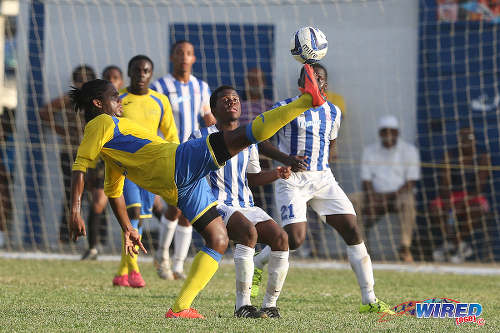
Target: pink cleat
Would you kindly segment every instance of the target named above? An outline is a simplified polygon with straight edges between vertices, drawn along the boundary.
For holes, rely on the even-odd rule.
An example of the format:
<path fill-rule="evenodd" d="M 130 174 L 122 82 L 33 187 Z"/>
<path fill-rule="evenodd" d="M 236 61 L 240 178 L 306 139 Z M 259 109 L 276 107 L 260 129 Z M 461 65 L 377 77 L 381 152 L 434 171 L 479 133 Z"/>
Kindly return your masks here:
<path fill-rule="evenodd" d="M 171 309 L 169 309 L 167 313 L 165 315 L 166 318 L 181 318 L 200 319 L 205 319 L 205 317 L 199 313 L 198 313 L 196 309 L 192 308 L 189 308 L 176 313 Z"/>
<path fill-rule="evenodd" d="M 130 287 L 128 275 L 126 274 L 123 275 L 114 277 L 112 282 L 113 284 L 113 286 Z"/>
<path fill-rule="evenodd" d="M 140 273 L 140 272 L 133 271 L 128 274 L 128 282 L 131 287 L 136 288 L 141 288 L 145 287 L 146 284 Z"/>

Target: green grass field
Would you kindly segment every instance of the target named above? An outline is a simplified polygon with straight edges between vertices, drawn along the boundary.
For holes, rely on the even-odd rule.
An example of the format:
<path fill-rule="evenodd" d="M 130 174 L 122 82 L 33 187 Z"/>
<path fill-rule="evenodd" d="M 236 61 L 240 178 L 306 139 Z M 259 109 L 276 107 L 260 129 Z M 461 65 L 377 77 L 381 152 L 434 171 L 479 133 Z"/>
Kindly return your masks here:
<path fill-rule="evenodd" d="M 194 305 L 208 320 L 168 320 L 163 317 L 181 286 L 179 281 L 168 282 L 158 279 L 151 264 L 142 264 L 142 270 L 147 286 L 143 290 L 111 287 L 111 282 L 117 262 L 91 262 L 24 260 L 0 259 L 0 332 L 29 331 L 45 332 L 52 331 L 80 331 L 104 332 L 115 331 L 138 332 L 166 331 L 171 332 L 195 331 L 232 332 L 367 332 L 371 331 L 418 332 L 442 332 L 472 330 L 500 332 L 500 276 L 476 276 L 403 273 L 375 271 L 377 296 L 392 305 L 433 297 L 446 297 L 465 302 L 477 302 L 482 304 L 485 326 L 479 328 L 473 323 L 466 323 L 457 327 L 451 319 L 419 319 L 403 316 L 386 323 L 378 323 L 378 314 L 362 315 L 357 312 L 360 299 L 359 290 L 352 272 L 347 270 L 305 269 L 291 268 L 279 302 L 282 318 L 278 320 L 269 319 L 255 320 L 233 318 L 234 296 L 234 269 L 232 265 L 223 265 L 207 287 L 195 301 Z"/>

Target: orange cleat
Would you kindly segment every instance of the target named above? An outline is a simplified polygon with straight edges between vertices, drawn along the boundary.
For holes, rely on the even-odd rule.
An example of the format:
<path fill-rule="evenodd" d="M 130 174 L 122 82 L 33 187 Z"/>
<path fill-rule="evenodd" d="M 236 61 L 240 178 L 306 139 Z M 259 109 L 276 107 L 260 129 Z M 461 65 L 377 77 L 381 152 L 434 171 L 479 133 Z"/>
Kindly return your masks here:
<path fill-rule="evenodd" d="M 303 82 L 304 87 L 299 87 L 299 89 L 303 94 L 307 93 L 311 95 L 313 100 L 312 104 L 315 107 L 322 105 L 326 102 L 326 98 L 319 88 L 313 68 L 308 64 L 304 64 L 304 73 Z"/>
<path fill-rule="evenodd" d="M 128 276 L 128 274 L 124 274 L 124 275 L 114 277 L 112 282 L 113 284 L 113 286 L 130 287 Z"/>
<path fill-rule="evenodd" d="M 132 288 L 141 288 L 145 287 L 146 284 L 140 273 L 140 272 L 133 271 L 129 273 L 128 278 L 128 282 Z"/>
<path fill-rule="evenodd" d="M 201 319 L 205 319 L 205 317 L 199 313 L 198 313 L 196 309 L 192 308 L 186 309 L 176 313 L 170 308 L 166 314 L 165 315 L 166 318 L 182 318 Z"/>

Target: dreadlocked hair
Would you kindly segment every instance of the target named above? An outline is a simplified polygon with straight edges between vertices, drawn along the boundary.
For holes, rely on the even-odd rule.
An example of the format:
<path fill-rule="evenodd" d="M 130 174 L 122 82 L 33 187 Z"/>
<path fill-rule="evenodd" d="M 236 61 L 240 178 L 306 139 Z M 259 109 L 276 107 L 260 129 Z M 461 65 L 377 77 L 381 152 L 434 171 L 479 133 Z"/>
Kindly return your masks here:
<path fill-rule="evenodd" d="M 105 80 L 99 79 L 94 79 L 83 84 L 83 86 L 79 89 L 75 87 L 71 87 L 69 94 L 71 100 L 72 106 L 75 112 L 82 111 L 85 113 L 84 116 L 87 123 L 99 115 L 104 113 L 102 109 L 98 108 L 94 105 L 93 100 L 96 99 L 103 100 L 104 94 L 110 82 Z"/>

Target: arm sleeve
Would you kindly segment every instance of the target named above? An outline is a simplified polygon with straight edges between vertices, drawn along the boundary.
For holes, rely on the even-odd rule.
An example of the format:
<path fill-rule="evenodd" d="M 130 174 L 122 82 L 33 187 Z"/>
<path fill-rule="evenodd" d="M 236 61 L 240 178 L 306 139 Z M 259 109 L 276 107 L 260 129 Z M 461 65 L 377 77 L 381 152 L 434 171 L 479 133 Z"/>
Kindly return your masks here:
<path fill-rule="evenodd" d="M 246 172 L 249 173 L 260 173 L 261 169 L 259 161 L 259 155 L 257 145 L 252 145 L 248 148 L 250 149 L 249 159 Z"/>
<path fill-rule="evenodd" d="M 411 145 L 408 145 L 407 156 L 405 163 L 408 163 L 407 176 L 407 180 L 410 181 L 415 181 L 420 179 L 420 158 L 419 153 L 417 148 Z"/>
<path fill-rule="evenodd" d="M 112 161 L 105 159 L 105 174 L 104 189 L 104 193 L 110 198 L 116 198 L 121 196 L 123 192 L 124 181 L 125 177 L 119 167 L 114 165 Z"/>
<path fill-rule="evenodd" d="M 370 181 L 372 180 L 371 171 L 370 167 L 371 168 L 369 159 L 370 159 L 368 151 L 367 152 L 368 148 L 365 148 L 362 153 L 361 170 L 361 180 L 364 181 Z"/>
<path fill-rule="evenodd" d="M 84 131 L 84 136 L 78 149 L 77 156 L 72 168 L 73 171 L 81 171 L 86 172 L 87 168 L 91 166 L 93 161 L 96 160 L 104 145 L 113 138 L 114 129 L 115 125 L 110 117 L 99 116 L 87 124 Z"/>
<path fill-rule="evenodd" d="M 164 113 L 159 128 L 164 137 L 165 140 L 169 142 L 180 143 L 179 141 L 178 134 L 177 130 L 172 111 L 171 105 L 167 97 L 163 95 L 161 99 L 164 107 Z"/>
<path fill-rule="evenodd" d="M 332 130 L 330 134 L 330 141 L 333 140 L 335 140 L 338 136 L 338 132 L 340 127 L 341 121 L 342 116 L 341 111 L 338 107 L 332 104 L 331 104 L 336 110 L 336 112 L 335 119 L 332 119 L 333 123 L 332 124 Z"/>

